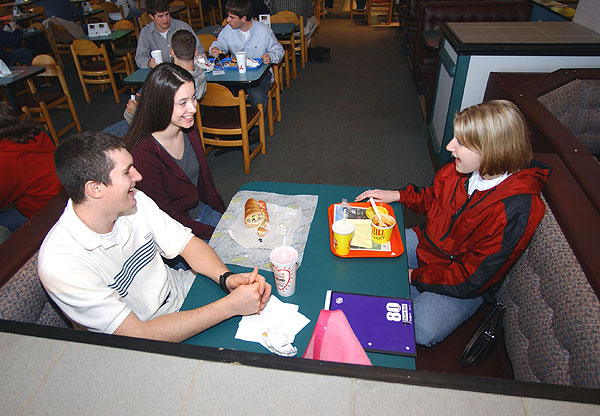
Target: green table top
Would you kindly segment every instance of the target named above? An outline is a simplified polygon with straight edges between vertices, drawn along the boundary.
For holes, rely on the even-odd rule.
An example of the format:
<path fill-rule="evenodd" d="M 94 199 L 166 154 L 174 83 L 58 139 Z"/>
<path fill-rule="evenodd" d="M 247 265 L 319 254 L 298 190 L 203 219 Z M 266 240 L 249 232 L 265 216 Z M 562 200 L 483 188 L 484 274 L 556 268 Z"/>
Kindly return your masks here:
<path fill-rule="evenodd" d="M 340 258 L 331 253 L 329 237 L 328 207 L 332 204 L 341 202 L 343 197 L 351 201 L 366 188 L 355 187 L 271 182 L 252 182 L 242 186 L 239 190 L 251 190 L 287 194 L 311 194 L 320 196 L 310 229 L 302 263 L 297 272 L 296 294 L 286 298 L 278 296 L 283 302 L 299 304 L 299 312 L 309 318 L 311 322 L 297 334 L 294 343 L 298 350 L 297 357 L 302 357 L 310 339 L 320 312 L 324 305 L 326 290 L 331 289 L 341 291 L 386 296 L 409 297 L 408 271 L 405 254 L 394 258 Z M 184 342 L 191 344 L 270 354 L 270 352 L 257 343 L 242 341 L 234 338 L 241 317 L 234 317 L 189 339 Z M 203 276 L 199 276 L 195 281 L 181 309 L 188 310 L 207 304 L 220 298 L 224 295 L 218 285 Z M 410 357 L 368 352 L 372 365 L 409 369 L 415 369 L 415 359 Z M 393 203 L 392 205 L 403 240 L 404 230 L 401 204 Z M 276 294 L 272 272 L 260 271 L 273 288 L 273 293 Z M 250 269 L 233 265 L 227 265 L 234 272 L 250 271 Z"/>
<path fill-rule="evenodd" d="M 268 69 L 270 65 L 261 64 L 258 68 L 247 69 L 246 73 L 240 74 L 237 70 L 233 69 L 225 70 L 225 73 L 221 75 L 214 75 L 213 72 L 205 72 L 205 75 L 207 82 L 214 82 L 226 85 L 231 84 L 239 84 L 241 88 L 245 84 L 249 84 L 258 80 L 263 76 Z M 142 68 L 144 69 L 139 69 L 124 79 L 125 83 L 130 84 L 135 84 L 139 85 L 143 84 L 147 76 L 151 69 L 149 68 Z"/>

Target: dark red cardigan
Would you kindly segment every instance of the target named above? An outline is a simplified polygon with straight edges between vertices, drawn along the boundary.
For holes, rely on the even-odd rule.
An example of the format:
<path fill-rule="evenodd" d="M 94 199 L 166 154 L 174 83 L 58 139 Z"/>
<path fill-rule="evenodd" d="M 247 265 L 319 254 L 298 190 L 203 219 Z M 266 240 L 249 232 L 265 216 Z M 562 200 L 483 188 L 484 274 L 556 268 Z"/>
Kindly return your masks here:
<path fill-rule="evenodd" d="M 216 188 L 201 142 L 200 136 L 195 125 L 187 133 L 191 144 L 197 156 L 200 171 L 198 184 L 193 184 L 163 147 L 159 145 L 152 136 L 141 139 L 132 150 L 135 168 L 139 171 L 143 178 L 136 186 L 156 202 L 160 208 L 182 224 L 192 229 L 193 233 L 200 238 L 208 240 L 214 231 L 213 227 L 194 221 L 189 215 L 189 210 L 197 206 L 199 200 L 216 210 L 223 213 L 226 207 L 222 198 Z"/>

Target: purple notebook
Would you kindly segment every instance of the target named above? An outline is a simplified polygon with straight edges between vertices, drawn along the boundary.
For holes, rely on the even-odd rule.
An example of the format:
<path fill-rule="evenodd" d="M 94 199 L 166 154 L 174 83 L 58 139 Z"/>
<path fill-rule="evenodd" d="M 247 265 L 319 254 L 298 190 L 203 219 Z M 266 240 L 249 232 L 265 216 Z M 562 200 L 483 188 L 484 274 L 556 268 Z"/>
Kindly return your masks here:
<path fill-rule="evenodd" d="M 355 334 L 363 347 L 367 351 L 386 353 L 410 356 L 416 356 L 416 350 L 413 319 L 412 299 L 396 298 L 339 292 L 328 290 L 324 309 L 335 310 L 342 310 L 346 316 Z"/>

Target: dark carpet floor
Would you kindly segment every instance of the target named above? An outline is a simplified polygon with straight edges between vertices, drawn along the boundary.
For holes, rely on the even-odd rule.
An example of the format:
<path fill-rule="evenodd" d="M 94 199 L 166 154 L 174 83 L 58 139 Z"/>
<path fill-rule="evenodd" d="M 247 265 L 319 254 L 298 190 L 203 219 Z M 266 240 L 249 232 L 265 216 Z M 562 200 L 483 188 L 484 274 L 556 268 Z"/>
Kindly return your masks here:
<path fill-rule="evenodd" d="M 217 185 L 225 201 L 229 201 L 241 185 L 250 181 L 273 181 L 311 183 L 389 188 L 397 188 L 409 183 L 428 186 L 433 178 L 433 170 L 427 150 L 427 134 L 399 31 L 397 26 L 368 26 L 350 20 L 347 12 L 342 12 L 338 10 L 323 20 L 312 46 L 325 46 L 331 48 L 332 61 L 328 63 L 308 63 L 303 71 L 299 66 L 297 79 L 282 94 L 282 122 L 276 124 L 274 137 L 267 137 L 267 155 L 259 154 L 251 164 L 251 175 L 244 175 L 241 149 L 217 156 L 213 152 L 207 157 Z M 121 95 L 121 104 L 115 104 L 111 91 L 93 94 L 91 104 L 86 103 L 73 65 L 70 61 L 66 66 L 67 80 L 84 130 L 101 130 L 105 126 L 121 120 L 129 93 Z M 406 226 L 419 222 L 419 217 L 405 213 Z"/>

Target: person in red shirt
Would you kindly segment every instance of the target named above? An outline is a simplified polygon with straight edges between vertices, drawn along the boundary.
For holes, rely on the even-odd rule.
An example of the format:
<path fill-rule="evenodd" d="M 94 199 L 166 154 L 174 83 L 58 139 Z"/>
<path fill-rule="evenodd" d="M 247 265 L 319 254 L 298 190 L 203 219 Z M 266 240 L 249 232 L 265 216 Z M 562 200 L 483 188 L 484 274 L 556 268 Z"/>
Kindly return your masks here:
<path fill-rule="evenodd" d="M 431 187 L 423 188 L 411 185 L 399 190 L 368 190 L 359 195 L 356 201 L 368 198 L 387 203 L 397 201 L 418 214 L 426 216 L 425 224 L 406 230 L 406 248 L 411 296 L 414 304 L 415 334 L 417 343 L 429 346 L 441 341 L 474 313 L 484 300 L 491 302 L 509 270 L 526 248 L 545 212 L 545 205 L 539 195 L 551 172 L 550 167 L 534 160 L 525 120 L 517 107 L 509 101 L 497 100 L 471 106 L 458 113 L 454 119 L 454 137 L 446 147 L 455 159 L 437 172 Z"/>
<path fill-rule="evenodd" d="M 0 104 L 0 224 L 13 232 L 28 219 L 36 213 L 63 188 L 55 174 L 54 159 L 55 145 L 47 134 L 41 130 L 40 126 L 29 120 L 22 120 L 12 114 L 6 105 Z"/>

